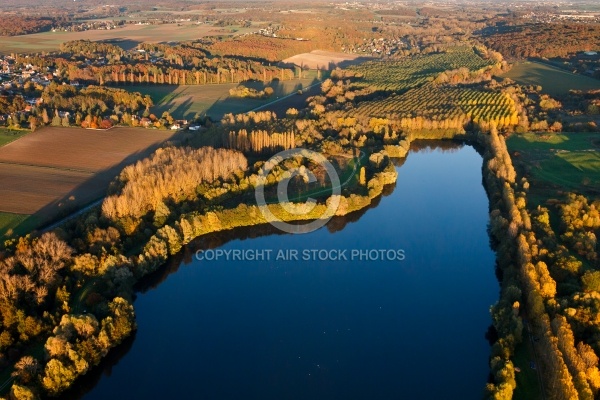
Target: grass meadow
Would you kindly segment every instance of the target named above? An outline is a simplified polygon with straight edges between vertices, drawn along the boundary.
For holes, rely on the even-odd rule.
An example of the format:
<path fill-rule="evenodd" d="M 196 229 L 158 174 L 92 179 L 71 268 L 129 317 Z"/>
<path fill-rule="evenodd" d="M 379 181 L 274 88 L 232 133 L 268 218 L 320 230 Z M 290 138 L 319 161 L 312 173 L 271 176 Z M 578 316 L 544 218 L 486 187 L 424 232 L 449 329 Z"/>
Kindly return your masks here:
<path fill-rule="evenodd" d="M 558 96 L 566 94 L 570 90 L 583 90 L 600 89 L 600 80 L 562 70 L 558 68 L 536 62 L 528 61 L 515 64 L 509 72 L 502 75 L 502 77 L 509 78 L 520 84 L 531 85 L 538 85 L 542 86 L 542 91 L 552 96 Z"/>
<path fill-rule="evenodd" d="M 25 130 L 11 130 L 4 128 L 0 128 L 0 147 L 1 147 L 10 143 L 29 133 L 29 131 Z"/>
<path fill-rule="evenodd" d="M 559 196 L 561 191 L 573 191 L 596 196 L 600 194 L 600 135 L 596 133 L 571 133 L 555 134 L 551 133 L 541 134 L 528 133 L 523 135 L 512 135 L 507 141 L 507 145 L 515 163 L 531 180 L 531 198 L 535 204 L 539 204 L 550 198 Z"/>
<path fill-rule="evenodd" d="M 244 113 L 274 101 L 281 97 L 291 94 L 307 87 L 314 83 L 315 79 L 297 79 L 286 81 L 273 81 L 267 84 L 260 82 L 247 82 L 241 83 L 245 86 L 261 90 L 268 86 L 274 88 L 274 93 L 271 97 L 264 99 L 237 98 L 229 96 L 229 90 L 241 84 L 190 85 L 140 85 L 123 87 L 130 91 L 137 91 L 151 96 L 155 105 L 152 110 L 159 117 L 163 112 L 167 111 L 176 118 L 192 119 L 197 114 L 202 116 L 207 115 L 214 120 L 219 120 L 227 113 Z"/>

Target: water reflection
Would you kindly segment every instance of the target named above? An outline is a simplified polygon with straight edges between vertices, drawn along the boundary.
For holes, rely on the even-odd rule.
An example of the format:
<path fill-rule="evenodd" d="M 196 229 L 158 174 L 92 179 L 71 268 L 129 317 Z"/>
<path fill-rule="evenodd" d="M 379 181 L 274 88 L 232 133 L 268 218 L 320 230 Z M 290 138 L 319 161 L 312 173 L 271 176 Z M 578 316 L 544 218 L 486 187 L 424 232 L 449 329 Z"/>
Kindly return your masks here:
<path fill-rule="evenodd" d="M 411 143 L 410 152 L 423 153 L 430 153 L 438 151 L 442 153 L 455 153 L 461 149 L 467 142 L 460 140 L 416 140 Z"/>
<path fill-rule="evenodd" d="M 171 257 L 167 263 L 156 271 L 143 279 L 135 286 L 136 292 L 145 293 L 157 287 L 170 275 L 177 272 L 182 265 L 187 265 L 193 262 L 195 254 L 200 250 L 216 249 L 221 247 L 230 242 L 238 240 L 244 241 L 254 239 L 261 237 L 277 235 L 282 236 L 290 234 L 281 231 L 275 227 L 269 224 L 247 227 L 242 227 L 227 231 L 223 231 L 210 234 L 197 238 L 182 249 L 182 251 L 175 256 Z M 326 225 L 326 229 L 331 233 L 335 233 L 343 230 L 350 224 L 358 221 L 370 210 L 378 207 L 382 198 L 391 195 L 396 187 L 396 183 L 384 186 L 382 195 L 372 200 L 371 204 L 365 208 L 344 216 L 333 217 Z"/>
<path fill-rule="evenodd" d="M 127 338 L 119 345 L 112 349 L 102 360 L 99 365 L 92 369 L 85 375 L 79 378 L 76 383 L 67 391 L 60 396 L 60 400 L 77 400 L 81 399 L 87 394 L 94 389 L 103 376 L 110 377 L 112 373 L 113 368 L 118 365 L 119 361 L 129 352 L 135 342 L 136 332 L 134 332 L 131 336 Z"/>
<path fill-rule="evenodd" d="M 253 399 L 354 398 L 398 398 L 399 389 L 404 398 L 450 398 L 459 393 L 464 398 L 479 398 L 487 375 L 488 344 L 483 337 L 490 322 L 488 307 L 497 297 L 497 284 L 493 278 L 493 255 L 486 244 L 487 200 L 479 183 L 481 159 L 470 147 L 456 155 L 463 143 L 442 141 L 414 148 L 399 169 L 398 191 L 393 184 L 368 209 L 331 220 L 326 228 L 309 235 L 287 235 L 268 225 L 211 234 L 194 241 L 168 263 L 138 284 L 140 329 L 137 342 L 120 368 L 115 368 L 122 354 L 114 355 L 95 370 L 118 371 L 108 380 L 101 371 L 79 382 L 69 398 L 101 399 L 120 390 L 129 398 L 189 396 L 191 392 L 208 399 L 249 398 Z M 215 265 L 194 261 L 195 251 L 219 248 L 247 248 L 252 246 L 345 248 L 354 247 L 402 246 L 408 248 L 410 261 L 401 265 L 383 264 L 281 264 L 255 263 Z M 158 382 L 158 368 L 188 368 L 187 375 L 167 371 L 178 382 L 168 385 Z M 150 379 L 156 388 L 133 387 L 131 379 Z M 431 370 L 444 367 L 459 363 L 440 376 Z M 441 393 L 429 385 L 434 375 Z M 88 393 L 100 378 L 96 391 Z"/>

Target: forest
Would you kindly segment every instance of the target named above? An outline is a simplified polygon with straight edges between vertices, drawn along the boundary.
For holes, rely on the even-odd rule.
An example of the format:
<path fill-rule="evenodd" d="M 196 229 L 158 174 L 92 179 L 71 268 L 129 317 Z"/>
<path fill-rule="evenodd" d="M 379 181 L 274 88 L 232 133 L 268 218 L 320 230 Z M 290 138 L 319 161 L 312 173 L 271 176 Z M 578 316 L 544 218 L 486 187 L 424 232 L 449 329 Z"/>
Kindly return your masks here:
<path fill-rule="evenodd" d="M 600 26 L 593 25 L 556 23 L 554 24 L 526 24 L 510 26 L 504 26 L 492 34 L 483 36 L 484 43 L 489 47 L 501 53 L 506 57 L 515 58 L 543 57 L 547 58 L 566 57 L 581 52 L 600 48 Z"/>
<path fill-rule="evenodd" d="M 38 18 L 15 16 L 10 17 L 12 18 L 4 18 L 1 26 L 0 27 L 0 36 L 11 36 L 29 34 L 50 30 L 50 29 L 56 21 L 51 18 Z"/>

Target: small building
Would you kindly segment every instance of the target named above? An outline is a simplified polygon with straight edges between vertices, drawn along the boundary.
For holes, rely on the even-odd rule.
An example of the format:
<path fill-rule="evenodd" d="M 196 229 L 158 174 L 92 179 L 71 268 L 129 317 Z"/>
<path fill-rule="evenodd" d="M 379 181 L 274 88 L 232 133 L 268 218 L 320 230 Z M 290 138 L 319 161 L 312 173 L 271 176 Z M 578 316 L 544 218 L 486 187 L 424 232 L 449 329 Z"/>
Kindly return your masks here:
<path fill-rule="evenodd" d="M 598 54 L 597 52 L 593 51 L 588 51 L 584 52 L 584 55 L 589 56 L 597 56 Z"/>

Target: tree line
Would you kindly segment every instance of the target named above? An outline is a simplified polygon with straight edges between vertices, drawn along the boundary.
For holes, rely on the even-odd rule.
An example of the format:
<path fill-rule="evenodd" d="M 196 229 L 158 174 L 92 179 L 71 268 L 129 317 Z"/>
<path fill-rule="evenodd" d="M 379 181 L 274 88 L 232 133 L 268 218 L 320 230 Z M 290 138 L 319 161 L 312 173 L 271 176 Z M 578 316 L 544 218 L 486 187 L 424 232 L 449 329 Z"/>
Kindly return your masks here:
<path fill-rule="evenodd" d="M 580 196 L 571 195 L 568 201 L 560 206 L 565 233 L 562 239 L 570 248 L 561 245 L 551 226 L 548 210 L 540 207 L 533 211 L 527 210 L 526 195 L 530 184 L 523 178 L 519 182 L 503 139 L 493 130 L 488 138 L 480 139 L 488 142 L 486 156 L 487 172 L 484 176 L 491 203 L 490 224 L 491 232 L 497 241 L 498 264 L 502 272 L 500 301 L 492 308 L 494 326 L 499 338 L 492 348 L 491 368 L 494 375 L 494 382 L 486 387 L 490 399 L 510 399 L 516 386 L 514 366 L 511 361 L 516 347 L 523 339 L 523 317 L 527 317 L 529 334 L 537 338 L 534 345 L 541 372 L 545 394 L 558 399 L 593 399 L 598 395 L 600 388 L 600 373 L 598 369 L 598 327 L 591 317 L 589 308 L 597 306 L 597 301 L 590 301 L 596 296 L 581 295 L 582 289 L 591 294 L 600 289 L 600 280 L 582 268 L 582 262 L 570 255 L 572 249 L 582 251 L 581 255 L 594 259 L 593 248 L 582 243 L 593 239 L 592 232 L 600 226 L 596 209 Z M 581 233 L 576 244 L 569 241 L 576 231 Z"/>
<path fill-rule="evenodd" d="M 280 133 L 273 132 L 269 132 L 265 130 L 253 130 L 249 133 L 244 129 L 237 131 L 231 131 L 227 134 L 223 134 L 223 142 L 226 147 L 231 149 L 238 150 L 244 153 L 252 153 L 256 154 L 269 153 L 273 153 L 279 151 L 286 150 L 296 147 L 295 140 L 293 131 Z"/>
<path fill-rule="evenodd" d="M 126 167 L 119 176 L 117 183 L 116 193 L 106 198 L 102 205 L 103 215 L 113 220 L 127 218 L 136 220 L 148 213 L 156 210 L 165 201 L 179 201 L 195 194 L 197 186 L 203 182 L 213 182 L 218 179 L 227 177 L 233 173 L 240 170 L 244 171 L 247 167 L 247 160 L 241 153 L 230 150 L 206 147 L 198 149 L 169 147 L 169 148 L 157 150 L 151 157 L 140 161 L 133 165 Z"/>
<path fill-rule="evenodd" d="M 30 17 L 15 15 L 5 15 L 3 18 L 3 22 L 0 26 L 0 36 L 15 36 L 36 33 L 50 30 L 55 23 L 55 19 L 50 17 Z"/>

